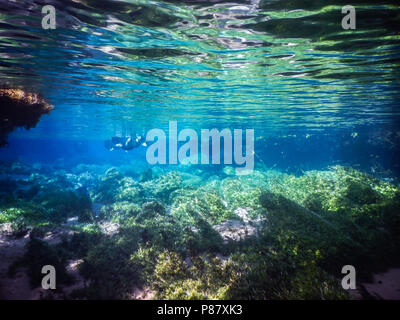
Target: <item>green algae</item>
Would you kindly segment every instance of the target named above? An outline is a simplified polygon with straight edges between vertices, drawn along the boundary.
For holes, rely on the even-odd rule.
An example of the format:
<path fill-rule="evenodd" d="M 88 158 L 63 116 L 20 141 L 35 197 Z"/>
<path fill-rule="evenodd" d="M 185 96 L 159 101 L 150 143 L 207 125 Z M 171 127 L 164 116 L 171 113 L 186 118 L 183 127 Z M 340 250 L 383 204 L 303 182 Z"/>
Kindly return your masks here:
<path fill-rule="evenodd" d="M 141 211 L 141 207 L 137 204 L 127 201 L 123 201 L 121 202 L 116 202 L 110 205 L 103 206 L 101 209 L 101 214 L 104 219 L 110 220 L 118 223 L 122 223 L 138 215 Z"/>
<path fill-rule="evenodd" d="M 228 208 L 226 206 L 216 190 L 205 191 L 201 189 L 181 189 L 174 193 L 171 208 L 171 214 L 175 216 L 184 223 L 195 224 L 195 221 L 202 219 L 213 225 L 221 223 L 223 221 L 231 218 L 238 219 L 238 216 L 236 215 Z"/>
<path fill-rule="evenodd" d="M 80 221 L 86 222 L 92 220 L 91 209 L 91 203 L 89 198 L 84 195 L 71 191 L 53 191 L 50 193 L 45 193 L 38 197 L 31 199 L 16 198 L 10 197 L 0 202 L 0 223 L 12 223 L 16 229 L 20 229 L 24 227 L 37 226 L 47 224 L 61 224 L 69 217 L 77 216 Z"/>
<path fill-rule="evenodd" d="M 159 256 L 152 279 L 154 287 L 157 293 L 156 298 L 161 299 L 178 299 L 182 300 L 201 299 L 223 300 L 228 299 L 348 299 L 348 295 L 334 278 L 313 264 L 309 266 L 294 267 L 273 255 L 255 251 L 244 254 L 233 254 L 229 257 L 222 258 L 209 255 L 183 260 L 176 252 L 164 251 Z"/>
<path fill-rule="evenodd" d="M 39 206 L 35 206 L 29 203 L 22 202 L 18 201 L 19 202 L 14 202 L 10 205 L 8 203 L 6 207 L 3 207 L 0 213 L 0 223 L 18 223 L 18 222 L 30 224 L 38 224 L 42 222 L 51 221 L 51 216 L 49 213 Z"/>
<path fill-rule="evenodd" d="M 390 187 L 384 182 L 350 168 L 335 167 L 332 172 L 326 173 L 313 172 L 301 177 L 283 176 L 278 187 L 280 193 L 264 196 L 263 203 L 268 213 L 268 219 L 270 226 L 270 233 L 278 235 L 275 239 L 277 246 L 293 249 L 297 247 L 307 248 L 309 253 L 318 252 L 318 262 L 325 269 L 332 273 L 337 272 L 344 263 L 359 266 L 359 275 L 363 277 L 372 272 L 383 269 L 385 265 L 396 264 L 396 251 L 400 244 L 398 234 L 400 204 L 395 186 Z"/>
<path fill-rule="evenodd" d="M 130 177 L 126 177 L 116 169 L 112 168 L 106 172 L 105 176 L 102 177 L 98 186 L 91 196 L 93 201 L 103 203 L 109 204 L 114 202 L 123 201 L 128 201 L 140 203 L 142 200 L 142 193 L 143 191 L 139 183 L 134 180 Z"/>
<path fill-rule="evenodd" d="M 151 197 L 158 199 L 164 202 L 167 202 L 171 193 L 181 187 L 182 180 L 178 172 L 174 171 L 169 172 L 155 179 L 143 182 L 142 186 L 147 194 Z"/>
<path fill-rule="evenodd" d="M 159 255 L 153 276 L 153 285 L 157 293 L 156 298 L 161 299 L 177 299 L 181 300 L 202 299 L 225 299 L 229 297 L 226 294 L 233 279 L 234 273 L 230 268 L 230 264 L 223 264 L 219 259 L 210 257 L 206 258 L 193 258 L 191 267 L 175 252 L 164 251 Z"/>
<path fill-rule="evenodd" d="M 54 191 L 56 192 L 46 193 L 40 198 L 42 206 L 48 210 L 52 216 L 61 221 L 65 221 L 68 217 L 72 217 L 77 216 L 79 219 L 79 221 L 86 222 L 92 220 L 91 211 L 91 201 L 89 197 L 85 193 L 73 191 Z"/>
<path fill-rule="evenodd" d="M 251 218 L 259 218 L 262 214 L 261 205 L 259 201 L 259 197 L 266 188 L 265 176 L 256 173 L 251 174 L 249 177 L 245 176 L 232 178 L 226 178 L 221 181 L 220 190 L 221 195 L 227 203 L 229 208 L 234 211 L 239 208 L 246 208 L 248 211 Z"/>

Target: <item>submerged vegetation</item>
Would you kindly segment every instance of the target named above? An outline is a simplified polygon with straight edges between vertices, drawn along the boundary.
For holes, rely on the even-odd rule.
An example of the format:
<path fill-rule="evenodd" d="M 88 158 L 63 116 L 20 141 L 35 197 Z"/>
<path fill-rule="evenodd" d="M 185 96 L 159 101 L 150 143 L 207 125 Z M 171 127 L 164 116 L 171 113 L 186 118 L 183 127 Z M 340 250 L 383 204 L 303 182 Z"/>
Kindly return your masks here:
<path fill-rule="evenodd" d="M 0 224 L 10 226 L 13 236 L 30 235 L 25 254 L 10 269 L 11 276 L 19 268 L 26 268 L 33 287 L 40 285 L 41 265 L 53 264 L 59 273 L 61 286 L 74 282 L 65 269 L 70 260 L 79 260 L 79 274 L 85 278 L 84 285 L 68 294 L 66 298 L 107 299 L 131 299 L 134 290 L 148 288 L 155 298 L 164 299 L 349 299 L 350 295 L 340 287 L 341 269 L 344 265 L 355 265 L 358 279 L 366 279 L 374 273 L 397 264 L 400 245 L 400 187 L 354 169 L 340 166 L 332 167 L 325 171 L 309 171 L 299 177 L 272 170 L 257 170 L 246 176 L 234 176 L 227 167 L 215 175 L 208 175 L 200 170 L 164 171 L 157 170 L 127 175 L 115 168 L 105 170 L 98 167 L 78 167 L 68 174 L 64 171 L 38 170 L 15 163 L 1 167 L 11 177 L 17 170 L 20 174 L 1 182 Z M 46 234 L 55 230 L 63 236 L 57 243 L 46 243 Z"/>
<path fill-rule="evenodd" d="M 52 298 L 83 299 L 133 299 L 139 293 L 158 299 L 352 299 L 340 284 L 343 265 L 355 265 L 358 284 L 375 273 L 400 264 L 400 187 L 355 169 L 341 166 L 305 172 L 300 171 L 336 163 L 350 163 L 382 177 L 400 177 L 400 98 L 399 1 L 353 1 L 357 14 L 357 30 L 344 30 L 341 22 L 349 18 L 341 10 L 348 1 L 267 1 L 263 0 L 229 1 L 193 1 L 15 0 L 1 2 L 0 76 L 0 147 L 6 146 L 10 132 L 16 133 L 9 149 L 1 148 L 1 159 L 25 159 L 37 163 L 31 166 L 17 162 L 0 163 L 0 285 L 1 289 L 5 257 L 13 258 L 8 277 L 25 271 L 33 288 L 40 286 L 42 265 L 54 265 L 57 271 L 57 290 Z M 179 122 L 185 127 L 156 141 L 170 150 L 175 143 L 178 159 L 188 145 L 191 155 L 217 150 L 227 164 L 230 137 L 235 164 L 245 154 L 257 159 L 257 170 L 246 176 L 236 176 L 234 167 L 173 165 L 159 168 L 142 165 L 139 146 L 127 154 L 104 149 L 102 141 L 125 136 L 128 140 L 153 128 L 166 129 L 166 122 Z M 218 131 L 225 148 L 206 147 L 201 132 L 209 127 Z M 43 114 L 49 113 L 53 108 L 39 93 L 57 103 L 57 111 L 28 135 L 16 132 L 18 128 L 34 128 Z M 42 10 L 46 4 L 56 8 L 56 29 L 47 30 L 42 23 L 50 17 Z M 256 135 L 239 143 L 235 131 L 248 129 Z M 15 243 L 22 245 L 9 256 L 1 250 L 12 250 Z M 85 164 L 94 162 L 121 165 L 117 167 Z M 276 167 L 290 169 L 293 175 L 272 169 Z M 254 142 L 253 152 L 247 152 L 247 141 Z"/>
<path fill-rule="evenodd" d="M 0 148 L 7 144 L 7 135 L 17 127 L 23 127 L 27 129 L 34 127 L 38 122 L 41 116 L 50 112 L 54 108 L 39 95 L 35 93 L 30 93 L 21 89 L 0 89 Z"/>

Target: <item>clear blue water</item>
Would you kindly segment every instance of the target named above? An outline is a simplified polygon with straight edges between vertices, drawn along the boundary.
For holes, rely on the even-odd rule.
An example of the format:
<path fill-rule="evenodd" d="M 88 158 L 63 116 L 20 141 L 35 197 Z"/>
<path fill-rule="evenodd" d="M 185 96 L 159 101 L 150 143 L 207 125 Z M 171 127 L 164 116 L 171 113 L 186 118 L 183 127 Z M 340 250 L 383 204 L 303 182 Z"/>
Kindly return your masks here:
<path fill-rule="evenodd" d="M 348 297 L 339 284 L 342 265 L 354 264 L 364 279 L 376 272 L 399 265 L 400 203 L 400 7 L 398 1 L 351 1 L 356 8 L 356 30 L 343 30 L 341 9 L 348 1 L 299 0 L 165 1 L 127 0 L 0 0 L 0 88 L 19 88 L 40 94 L 55 108 L 32 129 L 19 128 L 8 135 L 8 146 L 0 148 L 0 228 L 7 222 L 18 232 L 34 234 L 45 242 L 48 230 L 68 236 L 61 253 L 83 266 L 82 274 L 92 287 L 79 298 L 132 298 L 132 287 L 147 286 L 158 298 L 177 299 L 188 297 L 263 299 L 332 299 Z M 147 145 L 128 151 L 107 149 L 104 142 L 115 136 L 143 135 L 155 128 L 167 132 L 170 121 L 178 121 L 178 130 L 191 129 L 200 134 L 201 129 L 253 129 L 255 134 L 253 175 L 239 176 L 225 164 L 189 166 L 169 164 L 153 167 L 146 160 Z M 192 258 L 197 264 L 207 254 L 232 263 L 232 278 L 215 262 L 215 270 L 186 275 L 185 281 L 163 278 L 162 268 L 170 264 L 168 252 L 178 253 L 187 269 Z M 56 30 L 41 28 L 41 8 L 45 3 L 56 7 Z M 26 266 L 35 270 L 41 262 L 41 247 L 32 240 Z M 158 280 L 151 274 L 158 265 Z M 177 290 L 166 293 L 165 284 Z M 70 237 L 70 229 L 77 232 L 76 238 Z M 117 270 L 128 270 L 122 277 Z M 22 297 L 30 298 L 28 289 Z M 4 293 L 0 282 L 0 299 Z M 326 285 L 334 278 L 333 286 Z"/>
<path fill-rule="evenodd" d="M 309 161 L 315 166 L 343 161 L 349 164 L 358 164 L 371 154 L 384 158 L 380 164 L 389 170 L 398 168 L 390 152 L 397 151 L 400 98 L 399 83 L 399 7 L 394 0 L 373 4 L 357 1 L 357 30 L 342 30 L 341 0 L 327 4 L 322 1 L 167 1 L 53 1 L 56 11 L 57 30 L 41 29 L 41 1 L 9 2 L 1 8 L 0 71 L 2 85 L 24 87 L 43 94 L 56 108 L 49 116 L 44 116 L 35 129 L 15 131 L 10 138 L 10 148 L 0 151 L 1 158 L 19 157 L 28 160 L 60 157 L 69 158 L 81 155 L 99 160 L 118 159 L 103 152 L 101 141 L 130 131 L 145 132 L 152 128 L 166 129 L 169 121 L 178 121 L 179 128 L 230 128 L 253 128 L 258 141 L 255 150 L 267 165 L 294 165 Z M 396 148 L 372 145 L 377 136 L 390 141 Z M 375 164 L 365 163 L 366 170 Z"/>

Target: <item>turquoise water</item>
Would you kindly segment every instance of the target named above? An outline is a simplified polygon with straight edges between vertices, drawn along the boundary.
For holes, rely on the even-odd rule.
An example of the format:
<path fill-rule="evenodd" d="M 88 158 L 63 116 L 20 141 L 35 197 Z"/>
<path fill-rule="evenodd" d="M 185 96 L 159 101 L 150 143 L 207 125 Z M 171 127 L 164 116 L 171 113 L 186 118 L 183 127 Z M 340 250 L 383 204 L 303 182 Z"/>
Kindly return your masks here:
<path fill-rule="evenodd" d="M 104 140 L 116 135 L 125 135 L 131 132 L 145 133 L 152 128 L 168 129 L 168 121 L 177 121 L 181 129 L 244 128 L 254 129 L 257 140 L 283 138 L 279 143 L 285 148 L 287 135 L 298 135 L 297 149 L 337 147 L 330 157 L 320 161 L 324 166 L 334 161 L 356 164 L 370 154 L 358 154 L 360 149 L 368 149 L 377 157 L 390 158 L 393 148 L 375 153 L 373 142 L 398 146 L 399 100 L 399 8 L 395 2 L 385 1 L 372 5 L 362 1 L 357 3 L 356 30 L 342 30 L 341 0 L 327 5 L 321 1 L 243 1 L 239 2 L 175 1 L 160 2 L 128 1 L 55 1 L 57 26 L 55 30 L 41 28 L 41 5 L 35 1 L 11 2 L 2 9 L 1 40 L 1 83 L 8 86 L 20 86 L 42 93 L 56 109 L 32 130 L 15 132 L 12 137 L 31 140 L 58 139 L 62 141 L 77 140 Z M 286 161 L 268 152 L 275 147 L 265 143 L 255 147 L 270 166 Z M 387 169 L 397 169 L 396 161 L 383 159 L 381 164 Z M 347 153 L 345 144 L 354 143 L 354 133 L 362 141 Z M 365 169 L 370 170 L 376 163 L 366 163 Z M 296 158 L 296 153 L 289 153 L 285 158 Z M 303 140 L 311 135 L 318 141 Z"/>
<path fill-rule="evenodd" d="M 365 249 L 354 261 L 370 264 L 379 249 L 367 250 L 369 241 L 381 244 L 388 240 L 396 248 L 398 221 L 395 217 L 398 193 L 400 133 L 400 7 L 397 1 L 353 1 L 356 11 L 356 30 L 343 30 L 341 9 L 347 1 L 290 1 L 286 0 L 210 1 L 109 1 L 103 0 L 45 1 L 56 8 L 56 30 L 41 28 L 43 1 L 3 1 L 0 10 L 0 86 L 40 93 L 55 109 L 48 115 L 43 115 L 36 127 L 27 130 L 20 128 L 9 134 L 7 147 L 0 149 L 1 171 L 1 192 L 5 199 L 2 210 L 9 210 L 12 205 L 27 213 L 26 201 L 57 213 L 61 218 L 51 222 L 59 224 L 77 215 L 88 224 L 109 221 L 131 228 L 140 222 L 132 220 L 139 211 L 146 212 L 146 203 L 157 200 L 183 227 L 199 222 L 180 206 L 184 202 L 214 227 L 232 219 L 232 212 L 248 207 L 252 222 L 285 211 L 307 216 L 298 206 L 315 213 L 311 225 L 341 225 L 332 214 L 349 213 L 349 219 L 363 230 L 372 224 L 377 229 L 394 225 L 383 242 L 349 232 L 352 243 Z M 147 145 L 126 152 L 122 150 L 108 151 L 103 142 L 114 136 L 144 135 L 153 128 L 165 130 L 167 136 L 170 121 L 177 121 L 179 130 L 192 129 L 200 135 L 201 129 L 254 129 L 254 174 L 246 177 L 235 176 L 230 165 L 150 165 L 146 160 Z M 66 203 L 62 210 L 44 196 L 52 188 L 59 190 L 87 190 L 91 219 L 75 206 Z M 294 231 L 301 247 L 317 249 L 307 238 L 301 224 L 292 230 L 292 220 L 282 230 Z M 231 295 L 205 294 L 209 298 L 275 298 L 279 296 L 305 298 L 298 294 L 269 296 L 258 294 Z M 327 257 L 333 257 L 332 266 L 349 263 L 323 247 L 322 270 L 332 274 Z M 277 210 L 261 195 L 260 191 L 273 193 Z M 183 298 L 178 295 L 169 295 L 157 286 L 153 290 L 162 298 Z M 44 194 L 24 193 L 27 186 L 46 190 Z M 182 253 L 180 246 L 163 243 L 162 247 Z M 25 223 L 36 227 L 44 223 L 45 217 Z M 113 292 L 96 297 L 121 298 L 121 292 Z M 389 204 L 390 219 L 377 210 Z M 13 221 L 14 214 L 3 212 L 3 221 Z M 188 200 L 197 197 L 202 204 L 199 208 Z M 282 205 L 276 194 L 284 197 L 291 203 Z M 366 212 L 372 220 L 367 223 L 361 218 Z M 219 251 L 204 244 L 205 252 Z M 93 255 L 82 259 L 94 264 Z M 271 239 L 262 231 L 264 244 Z M 280 239 L 277 225 L 272 234 Z M 288 243 L 277 247 L 294 249 Z M 211 206 L 207 214 L 203 210 L 207 203 Z M 126 208 L 128 202 L 140 208 Z M 302 216 L 304 226 L 311 222 Z M 193 190 L 196 194 L 185 193 L 184 189 Z M 342 255 L 348 257 L 347 248 Z"/>
<path fill-rule="evenodd" d="M 390 126 L 398 123 L 399 35 L 399 8 L 394 0 L 375 5 L 360 1 L 357 7 L 357 30 L 343 30 L 341 26 L 341 1 L 332 2 L 328 5 L 320 1 L 242 1 L 238 2 L 176 1 L 159 2 L 129 1 L 55 1 L 57 29 L 53 30 L 42 30 L 40 5 L 34 1 L 10 2 L 2 8 L 1 41 L 0 45 L 2 82 L 29 87 L 40 92 L 56 106 L 55 112 L 28 135 L 34 137 L 45 137 L 49 132 L 59 139 L 89 137 L 109 137 L 120 126 L 161 127 L 174 118 L 189 127 L 244 126 L 254 128 L 261 133 L 268 132 L 299 130 L 309 132 L 338 129 L 348 129 L 358 126 Z M 59 125 L 68 120 L 69 126 Z"/>

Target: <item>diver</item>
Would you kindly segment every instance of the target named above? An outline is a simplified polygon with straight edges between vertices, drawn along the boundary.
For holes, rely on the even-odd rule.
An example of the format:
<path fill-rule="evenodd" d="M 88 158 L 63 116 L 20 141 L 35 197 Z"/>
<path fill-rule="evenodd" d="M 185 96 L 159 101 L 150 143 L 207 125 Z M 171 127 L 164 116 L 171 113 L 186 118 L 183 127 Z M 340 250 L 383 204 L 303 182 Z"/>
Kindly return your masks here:
<path fill-rule="evenodd" d="M 121 149 L 127 151 L 131 150 L 140 146 L 146 146 L 145 139 L 144 137 L 136 134 L 135 137 L 130 136 L 124 137 L 119 137 L 115 136 L 110 139 L 112 140 L 107 140 L 103 143 L 107 149 L 111 151 Z"/>

